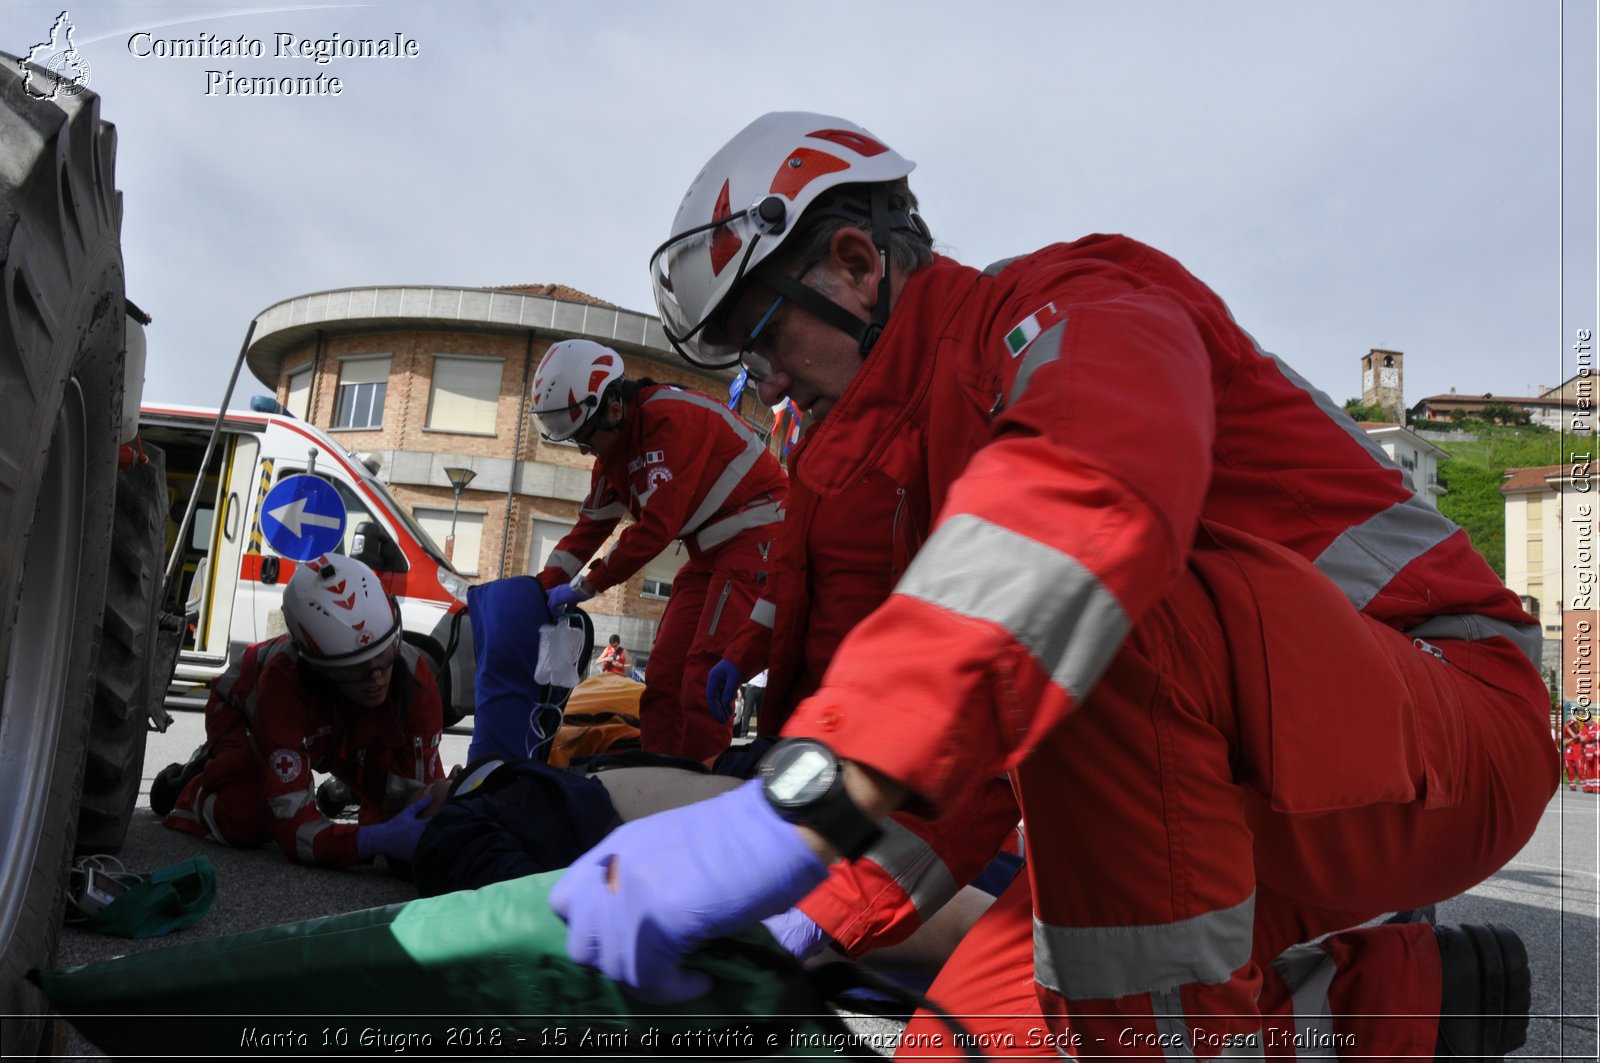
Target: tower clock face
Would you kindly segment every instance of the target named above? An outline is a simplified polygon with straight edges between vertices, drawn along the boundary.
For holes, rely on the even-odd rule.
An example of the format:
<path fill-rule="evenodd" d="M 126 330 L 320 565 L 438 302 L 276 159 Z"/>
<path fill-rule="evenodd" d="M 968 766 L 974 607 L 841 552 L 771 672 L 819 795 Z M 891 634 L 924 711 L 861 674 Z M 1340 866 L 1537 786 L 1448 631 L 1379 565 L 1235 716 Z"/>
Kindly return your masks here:
<path fill-rule="evenodd" d="M 1394 388 L 1399 386 L 1399 372 L 1397 368 L 1387 367 L 1380 370 L 1380 383 L 1382 387 L 1389 388 Z"/>
<path fill-rule="evenodd" d="M 1363 373 L 1362 383 L 1364 390 L 1369 391 L 1372 389 L 1374 382 L 1374 373 L 1372 369 L 1368 368 Z"/>

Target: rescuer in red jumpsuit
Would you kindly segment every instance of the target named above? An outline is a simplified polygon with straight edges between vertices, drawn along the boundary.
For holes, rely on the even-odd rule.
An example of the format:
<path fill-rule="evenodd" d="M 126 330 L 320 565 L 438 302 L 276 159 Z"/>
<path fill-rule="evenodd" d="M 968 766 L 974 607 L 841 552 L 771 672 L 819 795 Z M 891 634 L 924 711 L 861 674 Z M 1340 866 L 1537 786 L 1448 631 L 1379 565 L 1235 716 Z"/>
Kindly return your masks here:
<path fill-rule="evenodd" d="M 298 565 L 285 587 L 283 608 L 288 634 L 247 647 L 237 668 L 214 684 L 205 710 L 207 740 L 187 764 L 171 764 L 152 783 L 152 807 L 169 827 L 235 847 L 253 847 L 274 839 L 290 861 L 340 868 L 380 855 L 407 861 L 425 824 L 426 801 L 413 802 L 426 785 L 441 777 L 442 707 L 429 665 L 403 639 L 399 612 L 368 565 L 341 555 L 329 554 Z M 359 804 L 358 824 L 335 822 L 319 804 L 314 771 L 331 774 Z"/>
<path fill-rule="evenodd" d="M 661 1000 L 684 999 L 704 983 L 676 961 L 698 942 L 785 910 L 824 881 L 826 859 L 863 857 L 896 835 L 876 821 L 900 808 L 937 823 L 959 815 L 1003 772 L 1017 796 L 1027 831 L 1028 873 L 996 902 L 945 967 L 929 996 L 1024 1050 L 1129 1055 L 1336 1052 L 1358 1055 L 1500 1054 L 1522 1043 L 1529 1003 L 1526 952 L 1509 929 L 1395 924 L 1313 938 L 1457 894 L 1500 868 L 1530 836 L 1555 784 L 1547 697 L 1535 663 L 1541 632 L 1454 525 L 1407 490 L 1402 474 L 1335 405 L 1241 330 L 1219 298 L 1168 256 L 1122 236 L 1092 236 L 975 270 L 936 255 L 904 180 L 912 164 L 856 124 L 818 114 L 769 114 L 741 132 L 701 170 L 652 265 L 664 327 L 683 354 L 704 366 L 740 358 L 768 403 L 788 395 L 813 421 L 793 480 L 836 495 L 875 473 L 894 478 L 925 535 L 887 600 L 853 629 L 763 765 L 763 782 L 625 826 L 572 866 L 550 898 L 570 924 L 569 953 Z M 966 844 L 993 852 L 999 837 L 971 837 Z"/>
<path fill-rule="evenodd" d="M 674 577 L 669 600 L 650 651 L 640 712 L 643 750 L 707 761 L 727 749 L 735 723 L 726 711 L 714 716 L 705 702 L 707 676 L 749 616 L 767 576 L 768 554 L 782 516 L 786 480 L 776 460 L 750 426 L 720 403 L 700 393 L 673 386 L 624 379 L 621 355 L 593 341 L 574 339 L 552 344 L 539 364 L 534 383 L 535 412 L 547 440 L 571 440 L 596 457 L 589 492 L 574 527 L 554 548 L 539 575 L 552 611 L 560 611 L 627 579 L 676 541 L 682 542 L 688 558 Z M 580 571 L 626 514 L 634 518 L 609 551 Z M 743 666 L 759 671 L 765 664 L 766 643 L 746 644 Z"/>

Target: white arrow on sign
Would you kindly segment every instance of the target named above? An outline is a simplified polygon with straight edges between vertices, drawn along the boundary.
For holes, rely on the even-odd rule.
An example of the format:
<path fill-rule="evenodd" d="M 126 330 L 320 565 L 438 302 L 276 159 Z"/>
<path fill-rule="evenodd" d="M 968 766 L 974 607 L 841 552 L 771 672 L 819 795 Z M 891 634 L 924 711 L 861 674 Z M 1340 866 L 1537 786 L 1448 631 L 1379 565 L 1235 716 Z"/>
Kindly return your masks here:
<path fill-rule="evenodd" d="M 304 511 L 309 499 L 300 497 L 284 505 L 268 511 L 268 515 L 287 528 L 291 534 L 297 537 L 303 537 L 302 525 L 308 525 L 339 529 L 342 525 L 338 518 L 319 513 Z"/>

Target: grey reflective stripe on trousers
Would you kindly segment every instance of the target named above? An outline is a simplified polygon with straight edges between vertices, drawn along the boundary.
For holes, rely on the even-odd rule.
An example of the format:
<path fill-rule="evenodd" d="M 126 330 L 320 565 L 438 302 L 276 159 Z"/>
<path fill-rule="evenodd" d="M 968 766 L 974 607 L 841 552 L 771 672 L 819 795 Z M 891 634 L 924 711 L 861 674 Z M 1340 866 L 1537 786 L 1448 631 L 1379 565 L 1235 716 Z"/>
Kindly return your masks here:
<path fill-rule="evenodd" d="M 1364 609 L 1399 572 L 1458 531 L 1459 527 L 1413 492 L 1411 497 L 1343 531 L 1314 561 L 1317 568 L 1340 588 L 1358 609 Z M 1257 353 L 1272 362 L 1292 385 L 1305 393 L 1325 416 L 1361 446 L 1376 463 L 1388 469 L 1400 469 L 1375 441 L 1334 402 L 1274 354 L 1266 351 L 1245 331 Z M 1446 634 L 1443 629 L 1432 631 L 1432 637 L 1483 638 L 1502 636 L 1510 638 L 1536 665 L 1541 662 L 1542 634 L 1539 628 L 1505 624 L 1496 630 L 1483 622 L 1475 627 L 1479 634 Z M 1427 638 L 1420 628 L 1408 634 Z M 1473 631 L 1472 625 L 1457 630 Z M 1439 621 L 1428 621 L 1424 629 Z"/>
<path fill-rule="evenodd" d="M 1328 991 L 1338 968 L 1332 956 L 1314 943 L 1292 946 L 1273 961 L 1273 966 L 1290 990 L 1296 1030 L 1295 1058 L 1300 1059 L 1337 1059 L 1338 1055 L 1327 1046 L 1334 1043 Z"/>
<path fill-rule="evenodd" d="M 314 801 L 315 795 L 312 789 L 308 788 L 294 793 L 275 796 L 269 800 L 269 809 L 275 817 L 281 819 L 292 819 L 305 807 Z"/>
<path fill-rule="evenodd" d="M 295 836 L 296 853 L 298 862 L 306 864 L 316 863 L 314 844 L 316 837 L 325 830 L 335 825 L 327 819 L 319 819 L 308 822 L 297 829 Z"/>
<path fill-rule="evenodd" d="M 716 412 L 736 435 L 746 439 L 746 449 L 732 460 L 714 482 L 699 506 L 677 533 L 680 538 L 692 535 L 724 505 L 742 480 L 756 465 L 765 447 L 758 437 L 735 415 L 721 404 L 704 396 L 682 391 L 673 390 L 655 392 L 645 401 L 644 406 L 659 401 L 682 401 Z"/>
<path fill-rule="evenodd" d="M 956 514 L 939 526 L 912 562 L 894 594 L 918 598 L 966 617 L 997 623 L 1032 654 L 1054 682 L 1079 703 L 1118 650 L 1131 625 L 1119 602 L 1086 567 L 1070 555 L 972 514 Z"/>
<path fill-rule="evenodd" d="M 1250 960 L 1255 897 L 1253 893 L 1238 905 L 1174 922 L 1132 926 L 1060 927 L 1034 919 L 1035 978 L 1041 985 L 1066 999 L 1111 999 L 1141 993 L 1157 993 L 1189 984 L 1218 985 L 1226 982 Z"/>
<path fill-rule="evenodd" d="M 886 818 L 879 823 L 885 834 L 860 858 L 875 863 L 897 883 L 908 896 L 924 922 L 955 896 L 958 886 L 947 866 L 933 849 L 919 836 L 891 818 Z"/>

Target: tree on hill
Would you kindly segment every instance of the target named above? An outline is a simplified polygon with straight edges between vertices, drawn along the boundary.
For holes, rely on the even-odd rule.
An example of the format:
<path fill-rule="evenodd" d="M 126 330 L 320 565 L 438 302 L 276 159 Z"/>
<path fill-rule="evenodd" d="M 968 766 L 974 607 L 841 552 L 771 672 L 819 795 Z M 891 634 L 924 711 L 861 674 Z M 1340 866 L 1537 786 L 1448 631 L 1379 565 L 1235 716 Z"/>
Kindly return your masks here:
<path fill-rule="evenodd" d="M 1376 405 L 1363 404 L 1359 399 L 1351 398 L 1346 401 L 1343 408 L 1357 423 L 1387 422 L 1388 416 L 1382 408 Z"/>
<path fill-rule="evenodd" d="M 1506 426 L 1481 424 L 1476 442 L 1448 443 L 1452 456 L 1439 464 L 1439 480 L 1449 493 L 1440 498 L 1439 509 L 1468 532 L 1472 544 L 1502 578 L 1505 574 L 1505 535 L 1504 496 L 1499 492 L 1508 469 L 1566 465 L 1573 451 L 1587 451 L 1594 445 L 1590 437 L 1564 439 L 1560 433 L 1541 426 Z"/>

